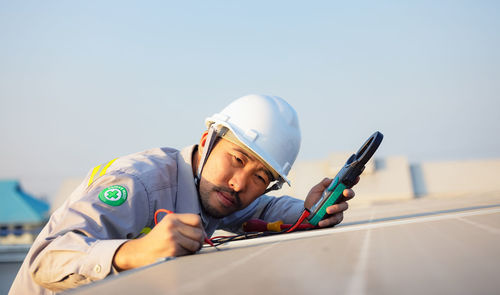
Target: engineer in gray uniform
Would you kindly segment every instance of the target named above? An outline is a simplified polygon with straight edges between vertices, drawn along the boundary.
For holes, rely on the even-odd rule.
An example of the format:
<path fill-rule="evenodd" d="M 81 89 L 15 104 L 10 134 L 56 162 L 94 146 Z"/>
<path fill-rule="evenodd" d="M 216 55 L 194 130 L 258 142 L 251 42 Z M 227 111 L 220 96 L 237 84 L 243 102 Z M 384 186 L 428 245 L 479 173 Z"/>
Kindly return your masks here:
<path fill-rule="evenodd" d="M 216 229 L 223 229 L 235 232 L 241 231 L 241 224 L 251 218 L 258 218 L 268 221 L 282 220 L 286 223 L 295 223 L 305 206 L 309 208 L 320 196 L 331 180 L 326 178 L 313 187 L 304 201 L 285 196 L 276 198 L 265 195 L 268 191 L 279 189 L 285 182 L 290 184 L 287 175 L 298 154 L 301 138 L 297 115 L 294 109 L 284 100 L 278 97 L 261 95 L 248 95 L 235 100 L 220 112 L 206 119 L 208 130 L 204 132 L 198 145 L 189 146 L 179 151 L 172 148 L 158 148 L 118 158 L 98 166 L 91 170 L 85 179 L 60 208 L 56 210 L 33 244 L 8 294 L 51 294 L 102 279 L 110 275 L 156 262 L 159 258 L 196 253 L 202 247 L 205 238 L 211 236 Z M 326 209 L 330 216 L 319 223 L 321 227 L 332 226 L 341 222 L 348 203 L 343 202 Z M 167 214 L 155 227 L 154 214 L 159 209 L 170 210 L 176 214 Z M 344 192 L 345 200 L 352 198 L 355 192 L 347 188 Z"/>

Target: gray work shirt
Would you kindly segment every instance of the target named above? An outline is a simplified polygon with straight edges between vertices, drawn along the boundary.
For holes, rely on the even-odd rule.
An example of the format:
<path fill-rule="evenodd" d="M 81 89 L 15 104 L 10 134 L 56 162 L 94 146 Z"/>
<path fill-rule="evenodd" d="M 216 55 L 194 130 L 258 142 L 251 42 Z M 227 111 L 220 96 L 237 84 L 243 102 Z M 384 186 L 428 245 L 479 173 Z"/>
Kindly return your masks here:
<path fill-rule="evenodd" d="M 60 208 L 53 213 L 48 222 L 34 242 L 23 263 L 8 294 L 50 294 L 101 279 L 118 272 L 112 266 L 113 256 L 118 247 L 125 242 L 145 234 L 154 226 L 154 215 L 157 209 L 166 209 L 178 213 L 192 213 L 200 215 L 206 232 L 210 237 L 217 228 L 238 232 L 243 222 L 251 218 L 258 218 L 268 221 L 282 220 L 286 223 L 294 223 L 303 209 L 303 201 L 288 197 L 277 198 L 264 195 L 260 197 L 246 208 L 222 219 L 217 219 L 205 214 L 200 205 L 194 180 L 191 160 L 195 146 L 189 146 L 180 151 L 170 148 L 157 148 L 119 158 L 94 168 Z"/>

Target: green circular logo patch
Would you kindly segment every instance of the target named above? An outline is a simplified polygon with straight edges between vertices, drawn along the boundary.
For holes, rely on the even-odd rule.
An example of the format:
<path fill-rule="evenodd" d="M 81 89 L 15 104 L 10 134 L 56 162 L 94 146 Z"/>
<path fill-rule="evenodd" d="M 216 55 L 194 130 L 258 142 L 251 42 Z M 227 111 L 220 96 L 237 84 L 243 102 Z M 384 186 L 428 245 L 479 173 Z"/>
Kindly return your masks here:
<path fill-rule="evenodd" d="M 103 202 L 109 205 L 114 206 L 118 206 L 122 204 L 126 201 L 127 197 L 128 194 L 126 189 L 122 186 L 118 185 L 113 185 L 102 190 L 99 194 L 99 199 Z"/>

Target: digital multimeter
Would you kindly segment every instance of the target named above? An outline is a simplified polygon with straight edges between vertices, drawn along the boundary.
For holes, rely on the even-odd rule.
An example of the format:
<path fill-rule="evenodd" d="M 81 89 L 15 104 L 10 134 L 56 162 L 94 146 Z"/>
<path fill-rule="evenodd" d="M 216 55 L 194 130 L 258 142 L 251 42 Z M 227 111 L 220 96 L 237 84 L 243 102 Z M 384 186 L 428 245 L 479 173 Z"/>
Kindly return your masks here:
<path fill-rule="evenodd" d="M 357 178 L 363 171 L 367 162 L 373 155 L 378 148 L 383 138 L 383 134 L 377 131 L 367 139 L 358 151 L 349 158 L 343 167 L 338 173 L 327 188 L 323 192 L 321 198 L 313 205 L 309 211 L 311 212 L 307 218 L 310 224 L 316 225 L 327 215 L 326 208 L 338 202 L 341 198 L 345 189 L 350 188 L 355 184 Z"/>

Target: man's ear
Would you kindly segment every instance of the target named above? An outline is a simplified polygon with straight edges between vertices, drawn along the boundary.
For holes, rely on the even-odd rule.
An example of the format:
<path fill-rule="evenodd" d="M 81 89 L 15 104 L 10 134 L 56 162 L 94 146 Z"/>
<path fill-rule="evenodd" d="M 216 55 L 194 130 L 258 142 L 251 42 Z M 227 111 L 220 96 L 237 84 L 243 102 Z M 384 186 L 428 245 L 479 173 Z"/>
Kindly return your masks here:
<path fill-rule="evenodd" d="M 202 134 L 202 136 L 200 140 L 198 151 L 201 154 L 206 143 L 207 138 L 208 134 L 208 130 L 206 131 Z"/>

